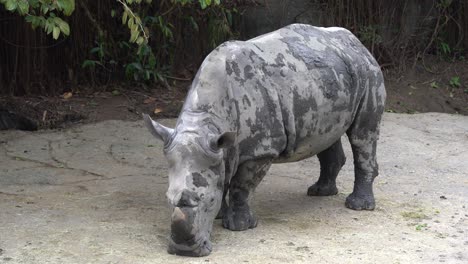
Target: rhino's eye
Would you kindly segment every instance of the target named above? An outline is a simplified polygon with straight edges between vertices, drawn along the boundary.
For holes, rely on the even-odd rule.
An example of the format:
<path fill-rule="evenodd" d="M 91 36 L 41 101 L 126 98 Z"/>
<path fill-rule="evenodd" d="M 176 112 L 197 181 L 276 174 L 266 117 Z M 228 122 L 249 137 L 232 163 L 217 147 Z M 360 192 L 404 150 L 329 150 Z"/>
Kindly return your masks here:
<path fill-rule="evenodd" d="M 197 139 L 198 143 L 201 148 L 204 155 L 212 160 L 216 160 L 218 159 L 221 152 L 220 151 L 220 150 L 213 146 L 208 142 L 205 141 L 201 139 Z"/>
<path fill-rule="evenodd" d="M 210 142 L 209 145 L 210 150 L 216 153 L 218 153 L 220 150 L 215 142 Z"/>

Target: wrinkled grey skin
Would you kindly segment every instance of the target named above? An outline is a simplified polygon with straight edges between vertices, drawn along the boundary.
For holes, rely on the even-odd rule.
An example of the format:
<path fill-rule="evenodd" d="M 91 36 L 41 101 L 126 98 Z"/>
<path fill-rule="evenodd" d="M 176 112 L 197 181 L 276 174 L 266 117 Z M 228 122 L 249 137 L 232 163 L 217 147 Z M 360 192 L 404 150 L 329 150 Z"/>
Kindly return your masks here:
<path fill-rule="evenodd" d="M 321 28 L 298 24 L 294 24 L 248 41 L 232 41 L 224 43 L 207 56 L 193 82 L 175 129 L 167 128 L 153 121 L 146 114 L 144 119 L 151 132 L 165 143 L 164 152 L 169 163 L 169 187 L 167 196 L 173 208 L 169 253 L 192 256 L 205 256 L 211 252 L 210 234 L 216 214 L 220 211 L 224 227 L 233 230 L 245 230 L 256 226 L 257 221 L 249 206 L 249 199 L 272 163 L 291 162 L 317 155 L 320 161 L 321 169 L 319 180 L 307 190 L 307 194 L 313 196 L 333 195 L 337 193 L 335 179 L 345 160 L 340 138 L 346 133 L 351 143 L 354 158 L 355 174 L 354 191 L 346 198 L 346 207 L 357 210 L 372 210 L 375 206 L 372 184 L 378 173 L 376 158 L 376 147 L 386 94 L 382 74 L 377 62 L 353 34 L 343 28 Z"/>

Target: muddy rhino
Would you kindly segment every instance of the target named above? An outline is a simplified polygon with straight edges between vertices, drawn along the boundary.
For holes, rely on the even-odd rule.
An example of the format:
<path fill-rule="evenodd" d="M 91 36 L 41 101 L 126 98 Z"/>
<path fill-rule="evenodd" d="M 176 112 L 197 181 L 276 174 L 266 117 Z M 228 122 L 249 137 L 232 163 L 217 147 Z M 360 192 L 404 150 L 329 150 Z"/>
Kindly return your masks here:
<path fill-rule="evenodd" d="M 318 181 L 307 189 L 307 194 L 311 196 L 337 195 L 336 177 L 346 160 L 340 139 L 346 132 L 352 147 L 355 172 L 354 190 L 346 199 L 346 207 L 356 210 L 373 210 L 375 203 L 372 187 L 374 178 L 378 175 L 376 151 L 380 123 L 386 95 L 382 73 L 378 64 L 369 52 L 352 33 L 342 27 L 323 28 L 300 24 L 294 24 L 247 41 L 230 41 L 221 45 L 208 55 L 201 66 L 194 80 L 174 129 L 166 127 L 152 120 L 148 115 L 144 115 L 145 123 L 153 135 L 164 142 L 164 151 L 169 167 L 169 185 L 167 197 L 172 209 L 171 232 L 168 253 L 189 256 L 206 256 L 212 251 L 210 236 L 214 219 L 219 212 L 224 228 L 237 231 L 253 228 L 257 225 L 257 220 L 248 203 L 254 190 L 266 174 L 272 163 L 294 162 L 317 155 L 321 168 Z"/>

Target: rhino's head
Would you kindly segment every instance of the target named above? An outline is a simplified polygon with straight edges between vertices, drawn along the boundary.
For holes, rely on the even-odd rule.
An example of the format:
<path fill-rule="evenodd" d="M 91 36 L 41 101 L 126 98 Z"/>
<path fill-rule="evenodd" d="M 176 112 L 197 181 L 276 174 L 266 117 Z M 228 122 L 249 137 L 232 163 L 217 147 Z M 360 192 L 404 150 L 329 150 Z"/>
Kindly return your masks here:
<path fill-rule="evenodd" d="M 168 252 L 172 254 L 191 256 L 206 256 L 211 252 L 212 246 L 210 240 L 210 235 L 214 219 L 220 208 L 224 186 L 225 170 L 222 149 L 232 146 L 235 140 L 235 133 L 229 132 L 218 135 L 207 133 L 202 129 L 195 131 L 178 131 L 166 127 L 152 120 L 148 115 L 144 115 L 145 124 L 153 135 L 164 142 L 164 151 L 169 167 L 169 187 L 166 195 L 172 210 L 171 223 L 171 237 Z"/>

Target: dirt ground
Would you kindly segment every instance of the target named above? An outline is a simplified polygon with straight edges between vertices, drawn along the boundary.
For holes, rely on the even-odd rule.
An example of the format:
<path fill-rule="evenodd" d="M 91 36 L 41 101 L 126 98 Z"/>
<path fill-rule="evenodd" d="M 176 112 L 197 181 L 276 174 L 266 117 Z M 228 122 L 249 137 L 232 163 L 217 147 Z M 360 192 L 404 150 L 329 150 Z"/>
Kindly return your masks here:
<path fill-rule="evenodd" d="M 92 123 L 107 120 L 137 120 L 141 118 L 141 113 L 151 113 L 157 118 L 177 117 L 187 92 L 190 85 L 190 81 L 170 81 L 171 88 L 155 86 L 145 88 L 125 87 L 113 85 L 99 88 L 100 92 L 89 92 L 89 87 L 75 87 L 60 96 L 52 97 L 0 97 L 0 111 L 2 108 L 26 117 L 36 122 L 39 128 L 62 128 L 75 123 Z M 423 64 L 421 60 L 415 66 L 409 65 L 406 70 L 402 69 L 384 70 L 387 93 L 386 111 L 398 113 L 418 113 L 431 112 L 452 113 L 468 115 L 468 61 L 449 62 L 435 58 L 428 57 Z"/>
<path fill-rule="evenodd" d="M 219 219 L 215 223 L 212 237 L 214 248 L 211 256 L 200 258 L 177 257 L 166 253 L 170 223 L 170 214 L 165 197 L 167 186 L 167 165 L 163 156 L 161 143 L 153 138 L 140 121 L 110 121 L 76 126 L 63 130 L 43 130 L 38 132 L 0 131 L 0 264 L 31 263 L 256 263 L 260 264 L 279 263 L 468 263 L 468 162 L 468 116 L 430 113 L 413 115 L 385 113 L 378 149 L 380 173 L 374 185 L 377 206 L 375 211 L 354 211 L 344 207 L 345 198 L 352 190 L 354 172 L 351 151 L 347 139 L 343 137 L 343 144 L 348 161 L 341 171 L 337 181 L 339 195 L 327 197 L 308 197 L 305 190 L 319 177 L 319 162 L 315 157 L 296 163 L 274 164 L 256 192 L 252 207 L 259 219 L 259 227 L 243 232 L 233 232 L 222 228 Z M 168 126 L 175 124 L 173 120 L 162 120 Z"/>
<path fill-rule="evenodd" d="M 388 97 L 386 107 L 387 112 L 408 113 L 440 112 L 445 113 L 455 113 L 468 115 L 468 61 L 449 62 L 435 58 L 427 57 L 425 61 L 421 61 L 413 67 L 407 66 L 409 70 L 391 71 L 384 72 Z"/>

